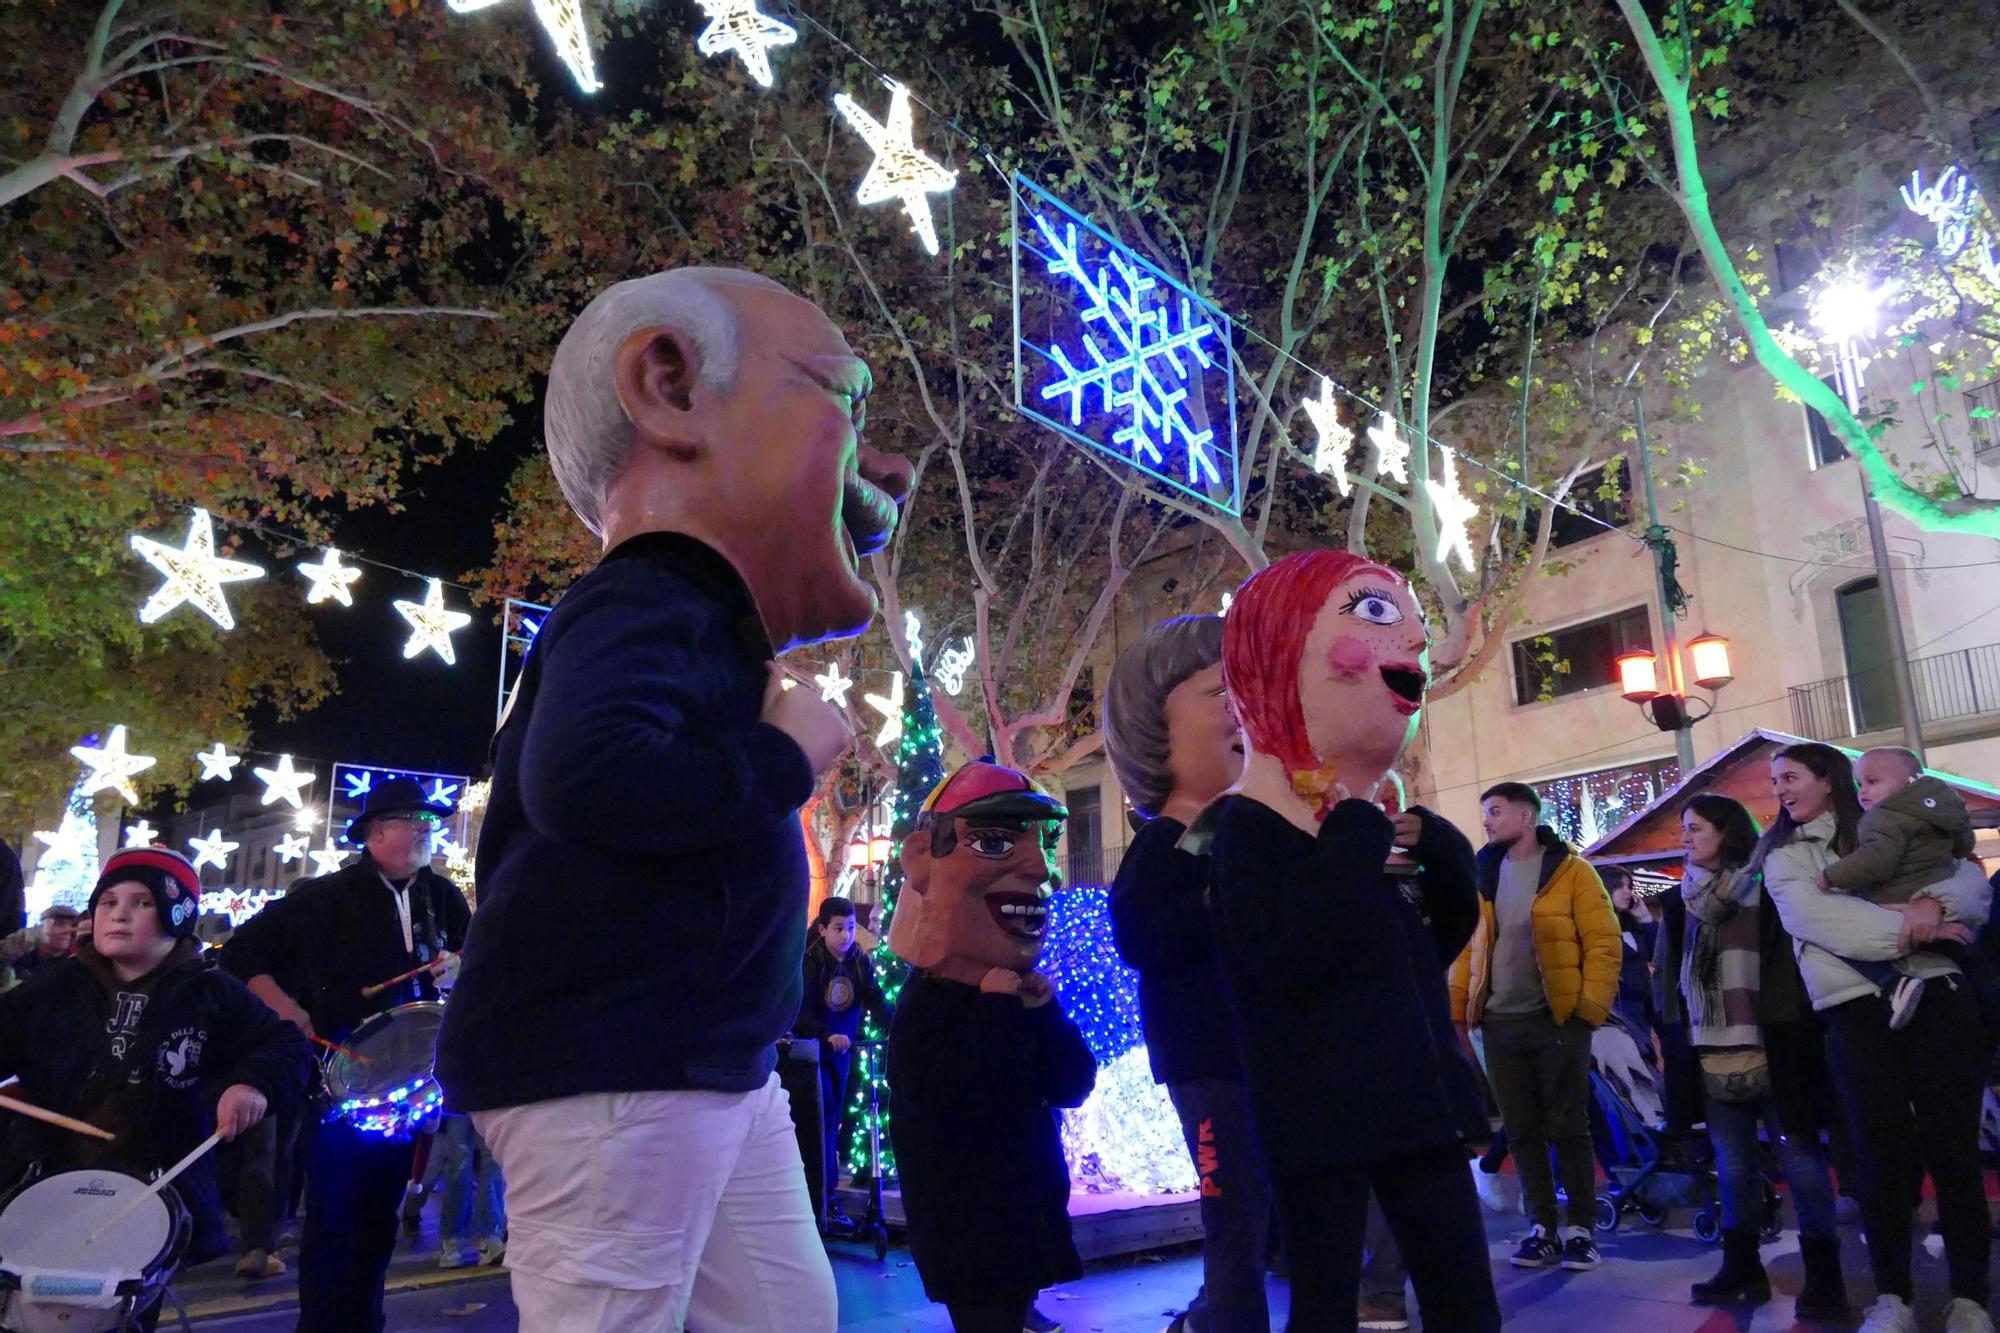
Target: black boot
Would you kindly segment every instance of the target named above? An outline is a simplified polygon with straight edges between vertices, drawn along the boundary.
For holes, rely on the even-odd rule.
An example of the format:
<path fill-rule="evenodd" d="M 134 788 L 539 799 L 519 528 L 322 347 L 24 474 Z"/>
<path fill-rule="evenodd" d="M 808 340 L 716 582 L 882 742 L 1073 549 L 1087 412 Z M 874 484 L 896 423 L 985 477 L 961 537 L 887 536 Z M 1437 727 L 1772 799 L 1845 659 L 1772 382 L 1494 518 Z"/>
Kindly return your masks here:
<path fill-rule="evenodd" d="M 1713 1279 L 1692 1285 L 1691 1300 L 1698 1305 L 1763 1304 L 1771 1299 L 1770 1284 L 1759 1254 L 1757 1230 L 1751 1229 L 1729 1229 L 1722 1233 L 1724 1256 L 1723 1266 Z"/>
<path fill-rule="evenodd" d="M 1840 1242 L 1838 1237 L 1801 1237 L 1800 1243 L 1806 1279 L 1796 1302 L 1795 1319 L 1802 1320 L 1845 1321 L 1851 1318 L 1840 1261 Z"/>

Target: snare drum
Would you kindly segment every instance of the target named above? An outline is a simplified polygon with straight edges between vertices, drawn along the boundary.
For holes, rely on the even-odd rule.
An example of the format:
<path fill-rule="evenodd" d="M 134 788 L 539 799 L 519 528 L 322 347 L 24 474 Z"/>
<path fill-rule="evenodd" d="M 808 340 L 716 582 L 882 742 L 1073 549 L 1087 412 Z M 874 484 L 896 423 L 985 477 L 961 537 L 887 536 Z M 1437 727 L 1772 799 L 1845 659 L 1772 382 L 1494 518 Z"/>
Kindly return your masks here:
<path fill-rule="evenodd" d="M 357 1129 L 399 1139 L 430 1127 L 442 1111 L 443 1092 L 433 1075 L 438 1033 L 445 1007 L 438 1002 L 419 1002 L 400 1006 L 372 1016 L 357 1028 L 344 1044 L 353 1055 L 330 1050 L 322 1068 L 324 1086 L 333 1103 L 329 1118 L 345 1120 Z"/>
<path fill-rule="evenodd" d="M 110 1170 L 67 1171 L 41 1178 L 19 1190 L 0 1209 L 0 1329 L 10 1333 L 105 1333 L 126 1327 L 129 1319 L 156 1304 L 187 1246 L 192 1229 L 189 1214 L 170 1185 L 143 1200 L 93 1241 L 91 1233 L 148 1188 L 146 1181 Z"/>

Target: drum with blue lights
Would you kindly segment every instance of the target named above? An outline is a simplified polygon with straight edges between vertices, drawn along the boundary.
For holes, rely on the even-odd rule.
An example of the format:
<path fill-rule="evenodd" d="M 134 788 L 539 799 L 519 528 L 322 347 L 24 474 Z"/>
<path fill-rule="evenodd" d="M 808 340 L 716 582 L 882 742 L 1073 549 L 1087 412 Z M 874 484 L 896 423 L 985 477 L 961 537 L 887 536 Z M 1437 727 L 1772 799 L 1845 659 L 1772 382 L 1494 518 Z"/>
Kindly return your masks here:
<path fill-rule="evenodd" d="M 370 1017 L 349 1036 L 342 1051 L 329 1051 L 323 1066 L 323 1081 L 333 1106 L 328 1118 L 345 1120 L 357 1130 L 400 1139 L 433 1127 L 443 1108 L 443 1092 L 433 1075 L 438 1033 L 445 1007 L 437 1002 L 418 1002 L 397 1007 Z"/>

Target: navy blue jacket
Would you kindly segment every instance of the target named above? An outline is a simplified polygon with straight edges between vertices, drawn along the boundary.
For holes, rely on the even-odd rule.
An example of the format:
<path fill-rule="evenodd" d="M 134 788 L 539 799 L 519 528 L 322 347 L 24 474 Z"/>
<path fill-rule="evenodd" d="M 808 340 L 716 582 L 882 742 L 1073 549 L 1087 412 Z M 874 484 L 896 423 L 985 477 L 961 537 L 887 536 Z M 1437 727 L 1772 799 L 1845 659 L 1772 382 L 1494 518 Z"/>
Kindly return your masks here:
<path fill-rule="evenodd" d="M 496 741 L 489 804 L 476 851 L 479 904 L 440 1037 L 438 1073 L 452 1108 L 471 1112 L 597 1092 L 680 1090 L 748 1091 L 764 1086 L 775 1065 L 775 1045 L 801 1007 L 799 927 L 809 876 L 797 812 L 811 794 L 815 777 L 796 742 L 759 719 L 772 651 L 748 589 L 721 554 L 683 534 L 651 533 L 623 542 L 566 592 L 538 633 Z"/>
<path fill-rule="evenodd" d="M 1254 799 L 1227 796 L 1219 805 L 1211 856 L 1212 904 L 1223 972 L 1235 1009 L 1257 1133 L 1273 1178 L 1361 1164 L 1485 1135 L 1489 1128 L 1473 1073 L 1459 1050 L 1450 1016 L 1445 969 L 1469 940 L 1479 918 L 1473 851 L 1463 835 L 1441 817 L 1424 810 L 1423 833 L 1412 852 L 1422 871 L 1413 877 L 1387 875 L 1383 868 L 1394 828 L 1382 811 L 1361 800 L 1342 801 L 1329 812 L 1315 839 Z"/>
<path fill-rule="evenodd" d="M 1208 860 L 1176 846 L 1186 829 L 1177 820 L 1156 817 L 1138 831 L 1123 858 L 1109 898 L 1114 943 L 1122 960 L 1138 972 L 1140 1014 L 1155 1082 L 1170 1084 L 1199 1079 L 1242 1080 L 1243 1072 L 1208 905 Z"/>
<path fill-rule="evenodd" d="M 214 1130 L 215 1101 L 226 1087 L 242 1082 L 263 1093 L 274 1116 L 301 1104 L 315 1068 L 313 1049 L 295 1026 L 282 1020 L 238 980 L 209 966 L 192 941 L 182 941 L 158 970 L 136 982 L 121 984 L 89 945 L 0 997 L 0 1077 L 19 1076 L 22 1099 L 117 1132 L 117 1141 L 107 1144 L 36 1123 L 24 1128 L 38 1140 L 32 1152 L 49 1172 L 100 1167 L 146 1176 L 174 1164 Z M 185 1263 L 227 1252 L 228 1240 L 211 1151 L 176 1179 L 175 1188 L 189 1208 L 196 1228 Z"/>

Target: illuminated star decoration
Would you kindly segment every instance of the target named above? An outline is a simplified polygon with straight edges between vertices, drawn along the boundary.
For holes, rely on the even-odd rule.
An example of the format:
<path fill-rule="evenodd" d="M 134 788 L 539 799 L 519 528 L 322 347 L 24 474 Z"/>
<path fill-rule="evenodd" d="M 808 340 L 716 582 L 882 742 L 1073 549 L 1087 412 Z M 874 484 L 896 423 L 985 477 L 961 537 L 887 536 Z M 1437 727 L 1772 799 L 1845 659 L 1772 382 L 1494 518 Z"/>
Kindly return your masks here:
<path fill-rule="evenodd" d="M 1455 458 L 1448 449 L 1439 448 L 1440 476 L 1426 478 L 1424 484 L 1432 504 L 1438 528 L 1438 539 L 1433 558 L 1441 564 L 1454 554 L 1465 571 L 1473 572 L 1476 568 L 1467 525 L 1479 514 L 1477 504 L 1461 493 L 1458 484 Z"/>
<path fill-rule="evenodd" d="M 589 94 L 598 91 L 604 86 L 597 77 L 581 0 L 532 0 L 536 18 L 550 38 L 559 56 L 572 74 L 579 88 Z M 500 0 L 447 0 L 448 7 L 458 14 L 475 13 L 497 4 Z"/>
<path fill-rule="evenodd" d="M 123 846 L 127 848 L 144 847 L 151 846 L 157 836 L 157 831 L 143 818 L 126 830 L 123 839 Z"/>
<path fill-rule="evenodd" d="M 66 819 L 56 831 L 34 831 L 33 836 L 47 847 L 42 860 L 78 863 L 91 851 L 88 845 L 90 839 L 88 823 L 81 819 Z"/>
<path fill-rule="evenodd" d="M 403 650 L 404 659 L 413 658 L 431 648 L 448 665 L 455 665 L 455 650 L 449 635 L 470 623 L 472 616 L 466 613 L 449 610 L 444 606 L 442 585 L 440 579 L 433 578 L 429 581 L 425 601 L 418 603 L 399 599 L 392 604 L 412 627 L 412 633 Z"/>
<path fill-rule="evenodd" d="M 265 571 L 257 565 L 216 556 L 211 515 L 199 508 L 193 510 L 185 545 L 176 548 L 136 533 L 129 538 L 130 547 L 166 579 L 144 604 L 139 613 L 142 623 L 154 623 L 184 602 L 197 608 L 224 630 L 234 629 L 234 619 L 222 590 L 223 584 L 262 577 Z"/>
<path fill-rule="evenodd" d="M 845 677 L 839 664 L 835 663 L 829 666 L 826 671 L 812 678 L 819 687 L 823 700 L 838 707 L 848 707 L 848 694 L 855 682 L 849 678 Z"/>
<path fill-rule="evenodd" d="M 275 768 L 254 768 L 252 773 L 266 785 L 261 800 L 261 805 L 268 806 L 281 799 L 295 810 L 303 807 L 303 788 L 315 781 L 315 774 L 309 771 L 301 772 L 294 769 L 290 755 L 281 755 Z"/>
<path fill-rule="evenodd" d="M 233 779 L 233 768 L 241 762 L 240 756 L 229 753 L 222 742 L 216 742 L 210 751 L 196 753 L 195 758 L 203 766 L 198 781 L 212 780 L 227 781 Z"/>
<path fill-rule="evenodd" d="M 770 88 L 773 81 L 768 52 L 769 48 L 792 44 L 797 39 L 794 27 L 760 13 L 755 0 L 696 0 L 711 21 L 697 39 L 697 51 L 709 57 L 733 52 L 741 59 L 750 77 L 762 87 Z"/>
<path fill-rule="evenodd" d="M 287 835 L 276 844 L 275 850 L 284 864 L 289 864 L 306 856 L 309 849 L 309 840 L 298 832 Z"/>
<path fill-rule="evenodd" d="M 228 855 L 240 847 L 239 843 L 222 838 L 221 829 L 211 829 L 207 837 L 189 838 L 188 845 L 196 852 L 191 862 L 197 870 L 205 864 L 226 871 Z"/>
<path fill-rule="evenodd" d="M 341 564 L 339 549 L 328 547 L 320 563 L 301 562 L 296 567 L 300 573 L 305 574 L 311 582 L 307 595 L 308 605 L 314 605 L 332 599 L 343 606 L 352 606 L 351 586 L 361 575 L 362 571 L 358 568 Z"/>
<path fill-rule="evenodd" d="M 432 839 L 433 854 L 449 861 L 464 851 L 463 847 L 455 842 L 448 834 L 440 831 Z"/>
<path fill-rule="evenodd" d="M 893 97 L 885 122 L 877 122 L 846 92 L 834 97 L 835 107 L 877 155 L 857 190 L 857 202 L 866 206 L 890 200 L 900 200 L 920 242 L 929 254 L 935 255 L 940 251 L 927 194 L 948 192 L 955 187 L 955 174 L 921 153 L 913 145 L 913 124 L 908 91 L 902 84 L 886 81 Z"/>
<path fill-rule="evenodd" d="M 347 797 L 357 800 L 367 795 L 372 786 L 372 772 L 364 771 L 359 773 L 348 773 L 344 779 L 348 786 Z"/>
<path fill-rule="evenodd" d="M 330 874 L 340 869 L 343 863 L 351 853 L 330 845 L 322 849 L 311 850 L 308 854 L 313 863 L 315 875 Z"/>
<path fill-rule="evenodd" d="M 440 779 L 435 779 L 432 785 L 432 789 L 426 800 L 432 805 L 448 806 L 459 789 L 459 783 L 447 783 Z"/>
<path fill-rule="evenodd" d="M 1312 464 L 1316 472 L 1333 477 L 1340 495 L 1344 498 L 1351 494 L 1352 482 L 1345 468 L 1346 456 L 1354 441 L 1353 430 L 1340 421 L 1334 383 L 1329 378 L 1321 376 L 1319 397 L 1305 399 L 1302 405 L 1315 427 L 1318 437 Z"/>
<path fill-rule="evenodd" d="M 126 728 L 122 724 L 112 727 L 108 742 L 100 748 L 80 744 L 71 748 L 69 752 L 90 770 L 85 779 L 82 795 L 89 796 L 100 790 L 114 790 L 128 803 L 137 803 L 138 797 L 131 780 L 134 775 L 152 766 L 156 762 L 155 757 L 128 753 L 126 749 Z"/>
<path fill-rule="evenodd" d="M 904 678 L 901 672 L 894 672 L 888 695 L 865 694 L 862 701 L 885 718 L 885 724 L 874 740 L 878 748 L 884 749 L 901 739 L 903 728 L 902 716 L 904 705 Z"/>
<path fill-rule="evenodd" d="M 1407 484 L 1409 480 L 1407 466 L 1411 446 L 1400 436 L 1396 420 L 1385 411 L 1380 414 L 1377 424 L 1369 427 L 1368 434 L 1376 452 L 1376 475 L 1392 475 L 1400 483 Z"/>

